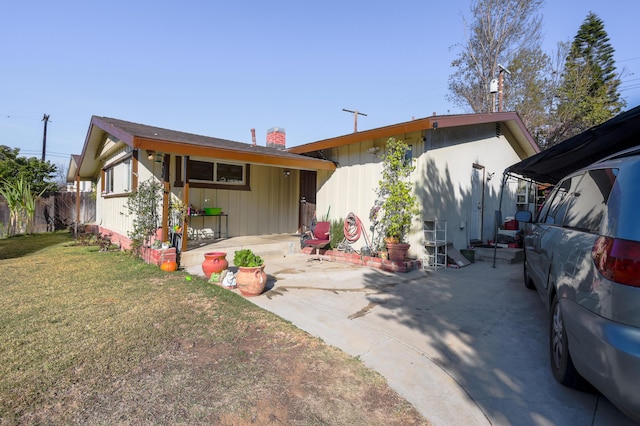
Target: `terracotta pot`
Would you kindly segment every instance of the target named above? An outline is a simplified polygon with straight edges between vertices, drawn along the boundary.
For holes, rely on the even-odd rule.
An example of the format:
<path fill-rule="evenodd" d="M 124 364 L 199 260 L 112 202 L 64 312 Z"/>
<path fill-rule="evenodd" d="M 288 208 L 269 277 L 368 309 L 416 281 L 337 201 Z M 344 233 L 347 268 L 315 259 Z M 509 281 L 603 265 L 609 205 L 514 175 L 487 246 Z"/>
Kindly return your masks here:
<path fill-rule="evenodd" d="M 405 260 L 408 251 L 410 247 L 410 244 L 396 243 L 388 243 L 387 245 L 388 259 L 392 261 L 401 262 Z"/>
<path fill-rule="evenodd" d="M 239 267 L 235 277 L 238 290 L 245 296 L 256 296 L 260 294 L 264 291 L 267 280 L 267 275 L 264 271 L 264 265 L 257 267 Z"/>
<path fill-rule="evenodd" d="M 202 264 L 202 269 L 208 280 L 212 273 L 219 273 L 228 267 L 228 262 L 226 259 L 227 252 L 210 252 L 204 254 L 205 259 Z"/>

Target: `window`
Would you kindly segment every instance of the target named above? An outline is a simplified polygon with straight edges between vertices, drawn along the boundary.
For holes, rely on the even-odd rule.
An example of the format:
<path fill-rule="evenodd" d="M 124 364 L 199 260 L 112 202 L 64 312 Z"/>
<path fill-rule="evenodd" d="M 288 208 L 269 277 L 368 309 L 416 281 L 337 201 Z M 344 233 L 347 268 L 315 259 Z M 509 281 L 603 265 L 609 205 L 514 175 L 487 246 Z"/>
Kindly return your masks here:
<path fill-rule="evenodd" d="M 404 163 L 405 165 L 409 165 L 412 164 L 413 158 L 413 146 L 412 144 L 408 144 L 407 146 L 407 150 L 405 151 L 404 158 Z"/>
<path fill-rule="evenodd" d="M 190 159 L 188 164 L 189 172 L 189 182 L 212 183 L 217 183 L 229 185 L 246 185 L 246 180 L 245 165 L 197 160 Z"/>
<path fill-rule="evenodd" d="M 113 168 L 110 168 L 105 170 L 104 181 L 104 192 L 106 193 L 110 193 L 114 192 L 114 173 Z"/>
<path fill-rule="evenodd" d="M 132 160 L 131 156 L 127 156 L 127 157 L 117 162 L 111 164 L 106 167 L 103 172 L 104 181 L 103 188 L 103 194 L 121 194 L 130 192 L 132 189 Z"/>
<path fill-rule="evenodd" d="M 576 187 L 582 176 L 581 174 L 567 179 L 561 182 L 554 192 L 553 197 L 549 205 L 548 211 L 545 218 L 541 213 L 540 220 L 544 220 L 544 223 L 551 224 L 562 225 L 567 208 L 571 198 L 571 194 L 574 192 Z"/>
<path fill-rule="evenodd" d="M 598 232 L 606 209 L 606 205 L 617 174 L 618 169 L 598 169 L 587 172 L 576 188 L 573 194 L 573 201 L 566 216 L 564 226 L 588 232 Z"/>

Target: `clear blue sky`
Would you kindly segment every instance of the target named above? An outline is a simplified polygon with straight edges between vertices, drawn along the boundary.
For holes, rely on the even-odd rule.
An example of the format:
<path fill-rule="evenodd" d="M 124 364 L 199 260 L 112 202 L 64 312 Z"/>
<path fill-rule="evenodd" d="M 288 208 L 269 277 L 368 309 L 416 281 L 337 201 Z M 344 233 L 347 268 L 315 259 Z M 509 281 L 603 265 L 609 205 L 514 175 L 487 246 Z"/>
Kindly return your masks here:
<path fill-rule="evenodd" d="M 92 114 L 243 142 L 251 142 L 250 128 L 256 128 L 258 144 L 265 144 L 267 128 L 285 127 L 288 147 L 349 133 L 353 131 L 353 115 L 342 111 L 343 107 L 368 114 L 358 118 L 359 131 L 437 114 L 466 112 L 446 102 L 450 64 L 457 50 L 451 48 L 464 40 L 462 15 L 469 16 L 469 0 L 429 1 L 408 0 L 388 1 L 249 1 L 189 0 L 181 2 L 135 0 L 89 1 L 2 1 L 0 17 L 1 62 L 0 71 L 0 144 L 20 148 L 24 155 L 41 157 L 44 113 L 50 115 L 47 140 L 47 160 L 67 166 L 70 154 L 80 154 Z M 548 0 L 542 11 L 545 36 L 544 49 L 550 54 L 558 42 L 572 40 L 590 10 L 602 19 L 616 53 L 615 58 L 619 70 L 625 69 L 621 91 L 631 109 L 640 103 L 640 52 L 636 39 L 640 3 L 636 0 Z"/>

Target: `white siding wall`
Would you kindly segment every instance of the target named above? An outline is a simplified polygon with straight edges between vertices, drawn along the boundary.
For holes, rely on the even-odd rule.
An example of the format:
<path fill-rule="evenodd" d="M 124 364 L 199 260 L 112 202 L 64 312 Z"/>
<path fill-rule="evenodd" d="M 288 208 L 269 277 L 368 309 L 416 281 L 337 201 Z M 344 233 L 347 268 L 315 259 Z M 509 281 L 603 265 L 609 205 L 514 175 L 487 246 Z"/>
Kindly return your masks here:
<path fill-rule="evenodd" d="M 416 160 L 416 169 L 412 177 L 422 210 L 422 216 L 415 219 L 409 241 L 411 245 L 410 255 L 420 257 L 422 248 L 422 220 L 436 218 L 448 221 L 448 240 L 459 250 L 468 244 L 468 229 L 471 212 L 471 180 L 473 164 L 478 164 L 485 167 L 485 176 L 494 172 L 493 178 L 485 183 L 484 196 L 483 237 L 485 241 L 494 235 L 494 211 L 498 209 L 502 173 L 506 167 L 521 160 L 503 136 L 497 137 L 495 125 L 472 126 L 450 129 L 429 130 L 423 134 L 419 132 L 397 136 L 413 146 L 413 156 Z M 375 193 L 382 168 L 380 157 L 366 151 L 375 145 L 384 149 L 386 139 L 359 143 L 333 150 L 330 157 L 340 164 L 333 174 L 318 173 L 317 211 L 321 216 L 331 207 L 331 220 L 344 219 L 349 212 L 356 214 L 361 220 L 367 233 L 371 236 L 370 229 L 369 212 L 375 201 Z M 507 190 L 503 202 L 503 217 L 511 215 L 515 212 L 515 192 Z M 363 237 L 354 247 L 358 249 L 365 245 Z"/>
<path fill-rule="evenodd" d="M 504 137 L 496 137 L 494 127 L 490 125 L 493 135 L 488 132 L 485 137 L 475 141 L 432 149 L 420 155 L 418 166 L 419 176 L 418 180 L 419 194 L 422 200 L 423 214 L 422 220 L 438 219 L 447 220 L 448 228 L 447 239 L 458 249 L 465 248 L 469 241 L 469 227 L 471 220 L 471 181 L 473 164 L 484 166 L 484 183 L 483 240 L 493 239 L 494 229 L 494 212 L 498 209 L 502 174 L 505 168 L 521 160 Z M 503 217 L 515 214 L 515 192 L 507 190 L 504 194 L 503 205 Z M 420 247 L 422 241 L 421 222 L 416 225 L 411 241 L 412 246 Z M 491 179 L 487 180 L 490 174 L 494 174 Z M 429 142 L 429 135 L 427 135 L 427 145 Z"/>
<path fill-rule="evenodd" d="M 219 207 L 228 215 L 230 236 L 257 235 L 297 232 L 299 200 L 299 171 L 265 166 L 251 165 L 250 179 L 251 191 L 190 188 L 190 202 L 195 208 L 202 209 L 206 207 Z M 132 218 L 126 215 L 126 197 L 104 197 L 100 194 L 97 198 L 96 223 L 123 235 L 127 235 L 132 228 Z M 139 155 L 138 180 L 139 184 L 149 179 L 153 176 L 159 183 L 162 171 L 162 164 L 149 161 L 145 155 Z M 191 223 L 195 227 L 213 228 L 215 223 L 212 218 L 194 218 Z M 172 187 L 172 194 L 182 200 L 183 188 Z M 174 157 L 172 157 L 170 183 L 175 182 L 174 171 Z M 290 174 L 285 176 L 284 170 L 289 170 Z"/>
<path fill-rule="evenodd" d="M 257 235 L 287 233 L 297 233 L 298 221 L 299 195 L 299 171 L 265 166 L 251 165 L 250 178 L 251 191 L 241 191 L 222 189 L 212 189 L 190 188 L 190 203 L 197 209 L 203 209 L 207 207 L 220 207 L 223 212 L 228 214 L 229 226 L 229 232 L 231 236 Z M 182 197 L 182 188 L 174 188 L 173 192 L 177 197 Z M 202 222 L 201 218 L 193 219 L 193 225 L 199 227 Z M 213 226 L 213 220 L 205 218 L 209 227 Z M 289 170 L 290 174 L 286 176 L 284 170 Z"/>

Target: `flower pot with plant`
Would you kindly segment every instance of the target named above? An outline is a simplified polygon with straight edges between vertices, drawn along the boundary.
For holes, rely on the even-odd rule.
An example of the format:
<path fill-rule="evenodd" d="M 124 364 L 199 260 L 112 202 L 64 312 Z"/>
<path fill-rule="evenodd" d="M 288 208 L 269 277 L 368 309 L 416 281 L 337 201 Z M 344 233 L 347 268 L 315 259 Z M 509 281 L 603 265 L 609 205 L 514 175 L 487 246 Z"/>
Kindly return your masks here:
<path fill-rule="evenodd" d="M 404 261 L 410 246 L 407 242 L 406 238 L 410 230 L 413 218 L 419 213 L 415 195 L 413 191 L 413 183 L 408 180 L 415 167 L 411 158 L 406 157 L 410 147 L 403 141 L 399 141 L 391 137 L 387 142 L 385 151 L 382 155 L 382 163 L 383 167 L 382 174 L 376 193 L 377 199 L 371 211 L 370 217 L 378 236 L 378 249 L 382 249 L 386 243 L 389 260 L 396 261 Z"/>
<path fill-rule="evenodd" d="M 254 253 L 249 249 L 242 249 L 234 253 L 233 263 L 238 269 L 236 276 L 236 283 L 238 288 L 242 295 L 247 296 L 255 296 L 260 294 L 264 291 L 266 284 L 267 276 L 264 270 L 264 262 L 262 258 Z"/>

